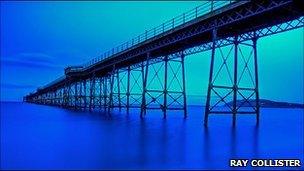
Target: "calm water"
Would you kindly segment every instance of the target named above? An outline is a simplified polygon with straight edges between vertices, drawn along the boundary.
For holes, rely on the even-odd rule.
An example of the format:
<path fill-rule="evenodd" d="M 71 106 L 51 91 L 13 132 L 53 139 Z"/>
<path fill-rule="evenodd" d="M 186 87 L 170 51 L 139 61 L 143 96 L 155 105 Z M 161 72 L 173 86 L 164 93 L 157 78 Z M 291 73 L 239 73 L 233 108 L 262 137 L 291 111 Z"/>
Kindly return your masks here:
<path fill-rule="evenodd" d="M 243 115 L 238 117 L 236 129 L 231 128 L 231 115 L 219 115 L 210 117 L 210 126 L 206 130 L 202 124 L 203 107 L 189 107 L 189 118 L 184 120 L 182 114 L 177 112 L 170 113 L 166 120 L 162 119 L 162 113 L 158 111 L 149 111 L 145 120 L 139 119 L 139 111 L 133 111 L 127 116 L 125 112 L 114 111 L 111 117 L 101 112 L 92 113 L 71 111 L 60 108 L 22 103 L 15 103 L 1 102 L 1 169 L 8 169 L 119 169 L 123 168 L 132 169 L 177 169 L 210 169 L 214 168 L 227 169 L 230 158 L 289 158 L 300 159 L 303 164 L 303 109 L 262 109 L 260 127 L 255 127 L 255 116 Z"/>

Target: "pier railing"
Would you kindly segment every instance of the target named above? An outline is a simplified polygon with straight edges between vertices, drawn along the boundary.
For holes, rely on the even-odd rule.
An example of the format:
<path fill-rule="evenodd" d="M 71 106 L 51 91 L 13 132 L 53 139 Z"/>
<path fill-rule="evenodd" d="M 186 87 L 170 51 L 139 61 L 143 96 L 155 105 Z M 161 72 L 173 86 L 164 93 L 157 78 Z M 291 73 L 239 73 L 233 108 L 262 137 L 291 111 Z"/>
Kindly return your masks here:
<path fill-rule="evenodd" d="M 117 54 L 127 50 L 146 41 L 154 38 L 164 33 L 168 32 L 193 20 L 208 14 L 220 8 L 240 0 L 210 0 L 205 2 L 201 5 L 195 8 L 176 17 L 165 22 L 158 26 L 146 31 L 145 32 L 122 44 L 105 52 L 97 57 L 84 64 L 81 66 L 69 66 L 65 68 L 65 74 L 72 72 L 80 72 L 86 68 L 92 66 L 105 60 Z M 48 84 L 39 88 L 44 88 L 57 83 L 66 78 L 63 76 Z"/>
<path fill-rule="evenodd" d="M 86 63 L 81 67 L 77 67 L 75 68 L 72 66 L 66 68 L 66 72 L 78 72 L 90 66 L 100 62 L 114 55 L 130 49 L 130 48 L 140 44 L 148 40 L 156 37 L 160 35 L 184 24 L 197 18 L 212 12 L 222 7 L 237 1 L 238 0 L 211 0 L 209 1 L 203 2 L 203 4 L 168 21 L 163 23 L 160 25 L 149 30 L 147 30 L 143 33 L 124 43 L 107 51 L 95 58 Z"/>

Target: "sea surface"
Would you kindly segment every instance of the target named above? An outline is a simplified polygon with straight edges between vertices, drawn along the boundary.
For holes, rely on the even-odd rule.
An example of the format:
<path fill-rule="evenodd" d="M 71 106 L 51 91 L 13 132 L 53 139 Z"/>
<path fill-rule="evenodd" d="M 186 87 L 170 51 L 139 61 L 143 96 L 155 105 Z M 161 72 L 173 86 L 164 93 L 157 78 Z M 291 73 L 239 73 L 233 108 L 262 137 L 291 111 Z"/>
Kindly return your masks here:
<path fill-rule="evenodd" d="M 148 111 L 145 119 L 141 120 L 139 116 L 139 111 L 133 110 L 128 114 L 124 111 L 115 110 L 109 114 L 103 111 L 89 112 L 68 110 L 56 107 L 14 102 L 1 102 L 1 169 L 229 169 L 229 159 L 270 159 L 300 159 L 302 163 L 302 170 L 304 165 L 303 154 L 304 147 L 303 138 L 303 109 L 289 109 L 261 108 L 260 126 L 256 126 L 254 115 L 238 115 L 236 127 L 232 127 L 232 115 L 210 115 L 208 128 L 203 127 L 203 107 L 195 106 L 188 106 L 189 116 L 186 120 L 181 112 L 169 112 L 167 119 L 162 119 L 162 111 Z"/>

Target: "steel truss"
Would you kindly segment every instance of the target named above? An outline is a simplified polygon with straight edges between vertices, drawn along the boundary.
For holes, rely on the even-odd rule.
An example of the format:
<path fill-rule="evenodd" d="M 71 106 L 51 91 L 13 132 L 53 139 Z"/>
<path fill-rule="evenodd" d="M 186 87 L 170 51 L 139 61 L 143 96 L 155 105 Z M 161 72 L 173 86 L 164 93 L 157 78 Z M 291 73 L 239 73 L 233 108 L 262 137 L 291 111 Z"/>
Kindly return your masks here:
<path fill-rule="evenodd" d="M 184 117 L 187 117 L 187 109 L 185 85 L 185 72 L 184 61 L 185 55 L 181 52 L 173 55 L 169 55 L 151 59 L 149 52 L 147 55 L 147 60 L 143 62 L 124 68 L 116 69 L 114 65 L 112 71 L 105 75 L 101 76 L 93 74 L 93 77 L 84 80 L 80 79 L 67 81 L 65 85 L 56 89 L 56 90 L 45 93 L 33 98 L 32 101 L 36 103 L 60 106 L 66 108 L 81 110 L 87 110 L 92 111 L 97 109 L 101 110 L 102 109 L 109 111 L 114 108 L 123 109 L 121 108 L 126 108 L 128 114 L 130 108 L 137 108 L 141 110 L 140 115 L 143 118 L 147 110 L 152 109 L 162 109 L 165 119 L 169 110 L 182 110 L 184 113 Z"/>
<path fill-rule="evenodd" d="M 254 35 L 256 38 L 260 38 L 284 32 L 291 30 L 300 28 L 304 26 L 304 17 L 299 17 L 297 19 L 282 23 L 271 26 L 261 29 L 259 29 L 241 34 L 237 35 L 239 36 L 239 41 L 245 41 L 252 40 Z M 187 56 L 188 55 L 194 54 L 210 50 L 212 49 L 212 42 L 208 42 L 210 43 L 204 43 L 198 46 L 184 50 L 184 54 Z M 228 37 L 224 39 L 217 39 L 217 47 L 222 47 L 231 45 L 233 42 L 234 37 Z"/>
<path fill-rule="evenodd" d="M 147 59 L 144 66 L 142 64 L 143 86 L 142 96 L 141 111 L 141 117 L 144 117 L 147 109 L 161 109 L 163 112 L 163 117 L 166 118 L 168 110 L 182 110 L 184 113 L 184 117 L 187 117 L 187 105 L 186 101 L 185 80 L 184 54 L 181 52 L 174 55 L 169 55 L 153 59 L 152 64 L 150 58 L 149 52 L 147 55 Z"/>
<path fill-rule="evenodd" d="M 225 46 L 226 51 L 223 50 L 223 45 L 217 41 L 217 32 L 215 28 L 213 31 L 213 37 L 211 53 L 211 59 L 209 81 L 207 93 L 207 99 L 206 103 L 204 124 L 208 125 L 208 118 L 210 114 L 232 114 L 233 118 L 233 125 L 235 125 L 237 114 L 256 114 L 256 121 L 259 122 L 259 115 L 260 111 L 259 102 L 258 79 L 257 50 L 257 39 L 256 33 L 253 33 L 253 38 L 249 41 L 242 41 L 241 36 L 235 35 L 233 39 L 233 44 L 229 46 Z M 215 60 L 220 58 L 221 60 L 218 66 L 215 68 Z M 216 99 L 215 101 L 210 100 L 212 97 Z M 222 81 L 225 79 L 226 77 L 226 81 Z"/>

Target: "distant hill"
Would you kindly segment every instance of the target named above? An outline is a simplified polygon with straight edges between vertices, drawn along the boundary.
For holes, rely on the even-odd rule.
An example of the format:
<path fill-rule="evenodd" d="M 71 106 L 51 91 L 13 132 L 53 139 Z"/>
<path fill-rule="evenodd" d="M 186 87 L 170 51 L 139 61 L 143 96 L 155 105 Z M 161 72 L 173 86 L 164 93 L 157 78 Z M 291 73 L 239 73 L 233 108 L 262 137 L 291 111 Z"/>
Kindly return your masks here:
<path fill-rule="evenodd" d="M 293 103 L 285 102 L 278 102 L 264 99 L 260 99 L 260 107 L 273 108 L 304 108 L 304 104 Z M 242 104 L 242 105 L 242 107 L 250 107 L 250 105 L 251 103 L 251 105 L 255 106 L 255 100 L 250 100 L 249 99 L 250 104 L 249 103 L 244 100 L 238 100 L 237 102 L 237 106 L 238 105 Z M 233 102 L 228 102 L 230 103 L 226 103 L 232 106 Z M 244 102 L 245 102 L 243 105 L 242 103 Z"/>

